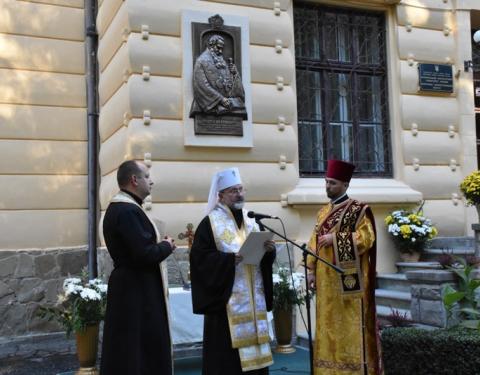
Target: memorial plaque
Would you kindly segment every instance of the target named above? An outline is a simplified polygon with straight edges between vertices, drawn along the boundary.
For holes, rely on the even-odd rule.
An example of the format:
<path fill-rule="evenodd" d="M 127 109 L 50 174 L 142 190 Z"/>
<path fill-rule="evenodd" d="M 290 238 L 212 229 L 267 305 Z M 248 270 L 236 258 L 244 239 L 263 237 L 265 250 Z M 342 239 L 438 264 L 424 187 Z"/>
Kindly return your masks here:
<path fill-rule="evenodd" d="M 419 73 L 419 79 L 420 91 L 426 91 L 444 93 L 453 93 L 453 78 L 452 67 L 451 65 L 433 64 L 424 64 L 422 63 L 418 65 Z"/>
<path fill-rule="evenodd" d="M 192 85 L 193 89 L 193 100 L 190 111 L 189 117 L 194 119 L 194 130 L 196 135 L 218 135 L 243 136 L 243 121 L 248 118 L 245 102 L 245 94 L 241 74 L 241 28 L 236 26 L 225 26 L 222 16 L 216 15 L 208 19 L 209 23 L 192 22 L 192 52 L 194 65 Z"/>

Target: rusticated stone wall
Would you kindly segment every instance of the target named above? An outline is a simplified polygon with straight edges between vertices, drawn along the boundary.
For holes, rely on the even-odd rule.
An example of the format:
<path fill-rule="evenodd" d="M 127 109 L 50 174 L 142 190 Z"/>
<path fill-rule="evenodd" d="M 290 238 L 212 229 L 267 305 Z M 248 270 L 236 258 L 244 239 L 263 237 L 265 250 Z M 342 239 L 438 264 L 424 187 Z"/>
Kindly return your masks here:
<path fill-rule="evenodd" d="M 59 326 L 41 319 L 37 315 L 40 306 L 54 305 L 57 301 L 58 296 L 62 289 L 63 281 L 67 276 L 79 276 L 87 263 L 87 252 L 85 247 L 36 251 L 0 251 L 0 337 L 10 337 L 34 334 L 41 332 L 56 331 L 62 330 Z"/>

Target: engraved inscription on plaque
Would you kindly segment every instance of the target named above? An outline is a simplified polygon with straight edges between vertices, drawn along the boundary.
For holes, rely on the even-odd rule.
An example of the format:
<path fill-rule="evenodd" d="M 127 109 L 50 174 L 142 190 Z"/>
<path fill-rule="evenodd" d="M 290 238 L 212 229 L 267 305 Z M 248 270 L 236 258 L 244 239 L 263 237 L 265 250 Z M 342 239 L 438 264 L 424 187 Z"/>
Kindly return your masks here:
<path fill-rule="evenodd" d="M 453 79 L 452 66 L 443 64 L 424 64 L 422 63 L 418 65 L 419 75 L 419 81 L 420 91 L 426 91 L 442 93 L 453 93 Z"/>
<path fill-rule="evenodd" d="M 196 135 L 220 135 L 243 136 L 243 121 L 248 118 L 245 102 L 245 94 L 241 74 L 241 27 L 225 26 L 223 19 L 218 15 L 209 18 L 209 24 L 192 22 L 192 47 L 194 62 L 192 86 L 193 86 L 193 100 L 190 111 L 190 117 L 194 119 L 194 129 Z"/>

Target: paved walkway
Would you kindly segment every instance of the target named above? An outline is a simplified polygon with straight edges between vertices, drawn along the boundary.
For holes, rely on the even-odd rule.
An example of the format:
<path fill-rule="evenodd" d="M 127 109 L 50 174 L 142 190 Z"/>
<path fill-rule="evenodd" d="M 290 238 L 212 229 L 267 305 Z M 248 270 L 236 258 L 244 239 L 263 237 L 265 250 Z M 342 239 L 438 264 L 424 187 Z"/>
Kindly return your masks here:
<path fill-rule="evenodd" d="M 40 359 L 18 360 L 0 360 L 0 375 L 55 375 L 59 374 L 64 375 L 74 375 L 73 370 L 77 369 L 78 363 L 75 355 L 59 355 Z M 298 347 L 294 354 L 274 354 L 274 364 L 270 368 L 270 374 L 275 375 L 287 374 L 296 375 L 309 374 L 308 351 Z M 175 375 L 197 375 L 201 374 L 201 358 L 197 357 L 179 359 L 175 361 Z"/>
<path fill-rule="evenodd" d="M 0 375 L 55 375 L 59 373 L 69 371 L 76 368 L 79 365 L 75 355 L 60 355 L 58 356 L 54 356 L 38 359 L 16 360 L 0 360 Z"/>

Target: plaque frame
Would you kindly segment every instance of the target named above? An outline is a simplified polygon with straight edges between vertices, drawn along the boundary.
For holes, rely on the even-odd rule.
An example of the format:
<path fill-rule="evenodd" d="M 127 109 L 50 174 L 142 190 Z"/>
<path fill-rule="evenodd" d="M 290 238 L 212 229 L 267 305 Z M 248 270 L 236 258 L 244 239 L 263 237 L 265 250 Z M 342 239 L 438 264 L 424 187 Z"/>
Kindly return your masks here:
<path fill-rule="evenodd" d="M 249 148 L 253 147 L 252 110 L 251 85 L 250 60 L 249 49 L 249 25 L 248 18 L 243 16 L 230 15 L 220 13 L 219 15 L 223 18 L 225 26 L 239 27 L 241 36 L 241 56 L 241 61 L 235 61 L 239 68 L 245 93 L 245 105 L 248 119 L 242 121 L 243 131 L 243 136 L 233 135 L 225 135 L 195 134 L 194 119 L 189 117 L 190 110 L 193 99 L 193 89 L 192 85 L 193 71 L 193 66 L 195 61 L 192 29 L 192 23 L 202 23 L 207 24 L 210 17 L 215 16 L 219 12 L 209 12 L 189 10 L 182 11 L 182 34 L 183 64 L 182 69 L 183 91 L 183 108 L 184 146 L 212 147 L 222 147 Z"/>

